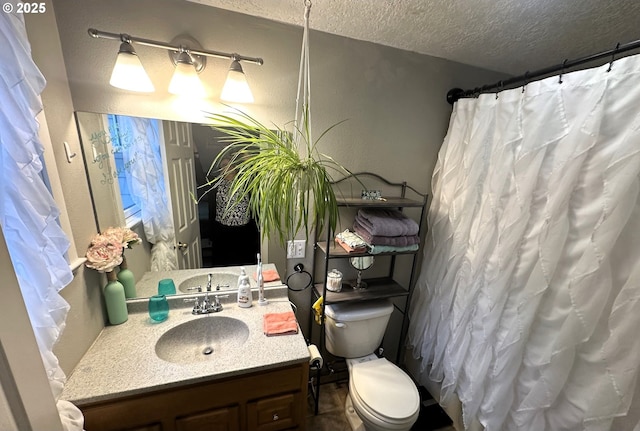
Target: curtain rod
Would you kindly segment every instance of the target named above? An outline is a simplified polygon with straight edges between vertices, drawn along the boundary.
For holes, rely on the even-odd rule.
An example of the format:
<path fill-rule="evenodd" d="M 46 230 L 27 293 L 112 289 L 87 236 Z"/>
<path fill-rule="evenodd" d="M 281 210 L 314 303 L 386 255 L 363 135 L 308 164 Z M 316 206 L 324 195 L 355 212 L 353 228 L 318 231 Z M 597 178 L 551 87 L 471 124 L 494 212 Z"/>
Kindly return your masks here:
<path fill-rule="evenodd" d="M 452 104 L 461 98 L 469 97 L 488 92 L 494 89 L 503 90 L 508 86 L 524 83 L 525 85 L 535 79 L 558 72 L 564 73 L 567 69 L 607 57 L 611 57 L 611 65 L 615 60 L 615 55 L 638 48 L 640 48 L 640 39 L 623 45 L 617 44 L 616 48 L 570 61 L 566 60 L 562 63 L 544 68 L 531 72 L 526 72 L 525 74 L 497 82 L 493 84 L 484 86 L 469 90 L 465 90 L 458 88 L 454 88 L 448 91 L 446 97 L 448 103 Z"/>

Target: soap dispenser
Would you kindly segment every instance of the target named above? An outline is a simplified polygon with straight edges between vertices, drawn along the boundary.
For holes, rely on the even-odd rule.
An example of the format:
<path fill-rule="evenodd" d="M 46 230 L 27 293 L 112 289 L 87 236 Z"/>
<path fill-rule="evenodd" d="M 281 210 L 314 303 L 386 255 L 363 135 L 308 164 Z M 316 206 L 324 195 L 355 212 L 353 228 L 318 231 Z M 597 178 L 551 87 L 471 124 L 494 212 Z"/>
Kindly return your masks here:
<path fill-rule="evenodd" d="M 240 274 L 238 281 L 237 303 L 239 307 L 244 308 L 248 308 L 252 306 L 252 295 L 251 288 L 248 275 L 247 275 L 244 267 L 241 267 Z"/>

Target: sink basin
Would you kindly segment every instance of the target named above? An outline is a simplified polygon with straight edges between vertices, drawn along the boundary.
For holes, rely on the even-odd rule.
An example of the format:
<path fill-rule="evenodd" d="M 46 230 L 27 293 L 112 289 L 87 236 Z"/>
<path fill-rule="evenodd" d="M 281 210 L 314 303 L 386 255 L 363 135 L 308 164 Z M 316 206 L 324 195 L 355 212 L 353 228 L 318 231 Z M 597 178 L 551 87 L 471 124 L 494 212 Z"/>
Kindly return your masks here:
<path fill-rule="evenodd" d="M 190 364 L 200 362 L 210 361 L 221 356 L 236 355 L 249 336 L 249 330 L 246 324 L 240 320 L 230 317 L 206 315 L 183 323 L 169 330 L 160 337 L 156 343 L 155 350 L 158 357 L 169 362 L 181 364 Z"/>
<path fill-rule="evenodd" d="M 221 291 L 224 290 L 234 290 L 237 288 L 238 274 L 230 272 L 214 272 L 212 275 L 212 291 L 216 291 L 216 287 L 219 286 Z M 203 274 L 191 277 L 180 283 L 178 289 L 183 293 L 194 293 L 194 290 L 188 290 L 188 288 L 200 286 L 205 292 L 208 280 L 208 274 Z"/>

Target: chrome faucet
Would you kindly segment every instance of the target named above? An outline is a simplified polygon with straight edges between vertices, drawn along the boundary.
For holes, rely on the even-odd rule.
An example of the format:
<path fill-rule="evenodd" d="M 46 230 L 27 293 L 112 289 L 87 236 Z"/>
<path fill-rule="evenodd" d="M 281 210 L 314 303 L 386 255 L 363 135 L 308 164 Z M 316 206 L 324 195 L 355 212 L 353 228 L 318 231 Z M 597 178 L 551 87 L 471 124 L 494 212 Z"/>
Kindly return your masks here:
<path fill-rule="evenodd" d="M 184 299 L 184 302 L 194 302 L 194 306 L 192 310 L 192 314 L 202 314 L 203 306 L 204 305 L 200 303 L 200 300 L 198 296 L 194 297 L 196 298 L 192 298 Z M 201 285 L 196 287 L 191 287 L 186 289 L 189 290 L 195 290 L 199 293 L 203 292 L 202 291 Z"/>
<path fill-rule="evenodd" d="M 228 297 L 228 295 L 214 295 L 213 303 L 209 296 L 210 286 L 208 286 L 204 296 L 201 303 L 197 296 L 193 299 L 185 299 L 185 302 L 194 302 L 194 306 L 192 310 L 192 314 L 197 315 L 214 313 L 222 311 L 223 307 L 219 299 L 221 297 Z M 202 289 L 200 285 L 196 287 L 188 288 L 188 290 L 197 290 L 198 293 L 202 293 Z"/>

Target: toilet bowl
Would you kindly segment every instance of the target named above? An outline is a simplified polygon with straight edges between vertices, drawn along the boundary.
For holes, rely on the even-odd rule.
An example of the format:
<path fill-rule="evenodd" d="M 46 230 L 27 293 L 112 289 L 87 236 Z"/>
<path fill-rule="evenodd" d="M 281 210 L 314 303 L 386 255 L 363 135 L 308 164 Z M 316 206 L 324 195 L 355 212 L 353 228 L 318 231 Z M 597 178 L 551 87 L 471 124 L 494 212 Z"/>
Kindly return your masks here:
<path fill-rule="evenodd" d="M 349 391 L 345 404 L 345 414 L 353 431 L 408 431 L 417 420 L 420 408 L 420 398 L 415 384 L 405 372 L 385 358 L 379 358 L 371 353 L 380 343 L 394 306 L 387 300 L 348 304 L 326 305 L 326 347 L 332 354 L 346 358 L 349 374 Z"/>
<path fill-rule="evenodd" d="M 345 404 L 345 411 L 350 424 L 354 431 L 408 431 L 417 420 L 420 408 L 419 394 L 411 378 L 398 367 L 384 358 L 377 358 L 374 354 L 364 358 L 347 359 L 349 371 L 349 391 Z M 358 424 L 358 418 L 363 425 Z M 354 412 L 358 417 L 353 417 Z"/>

